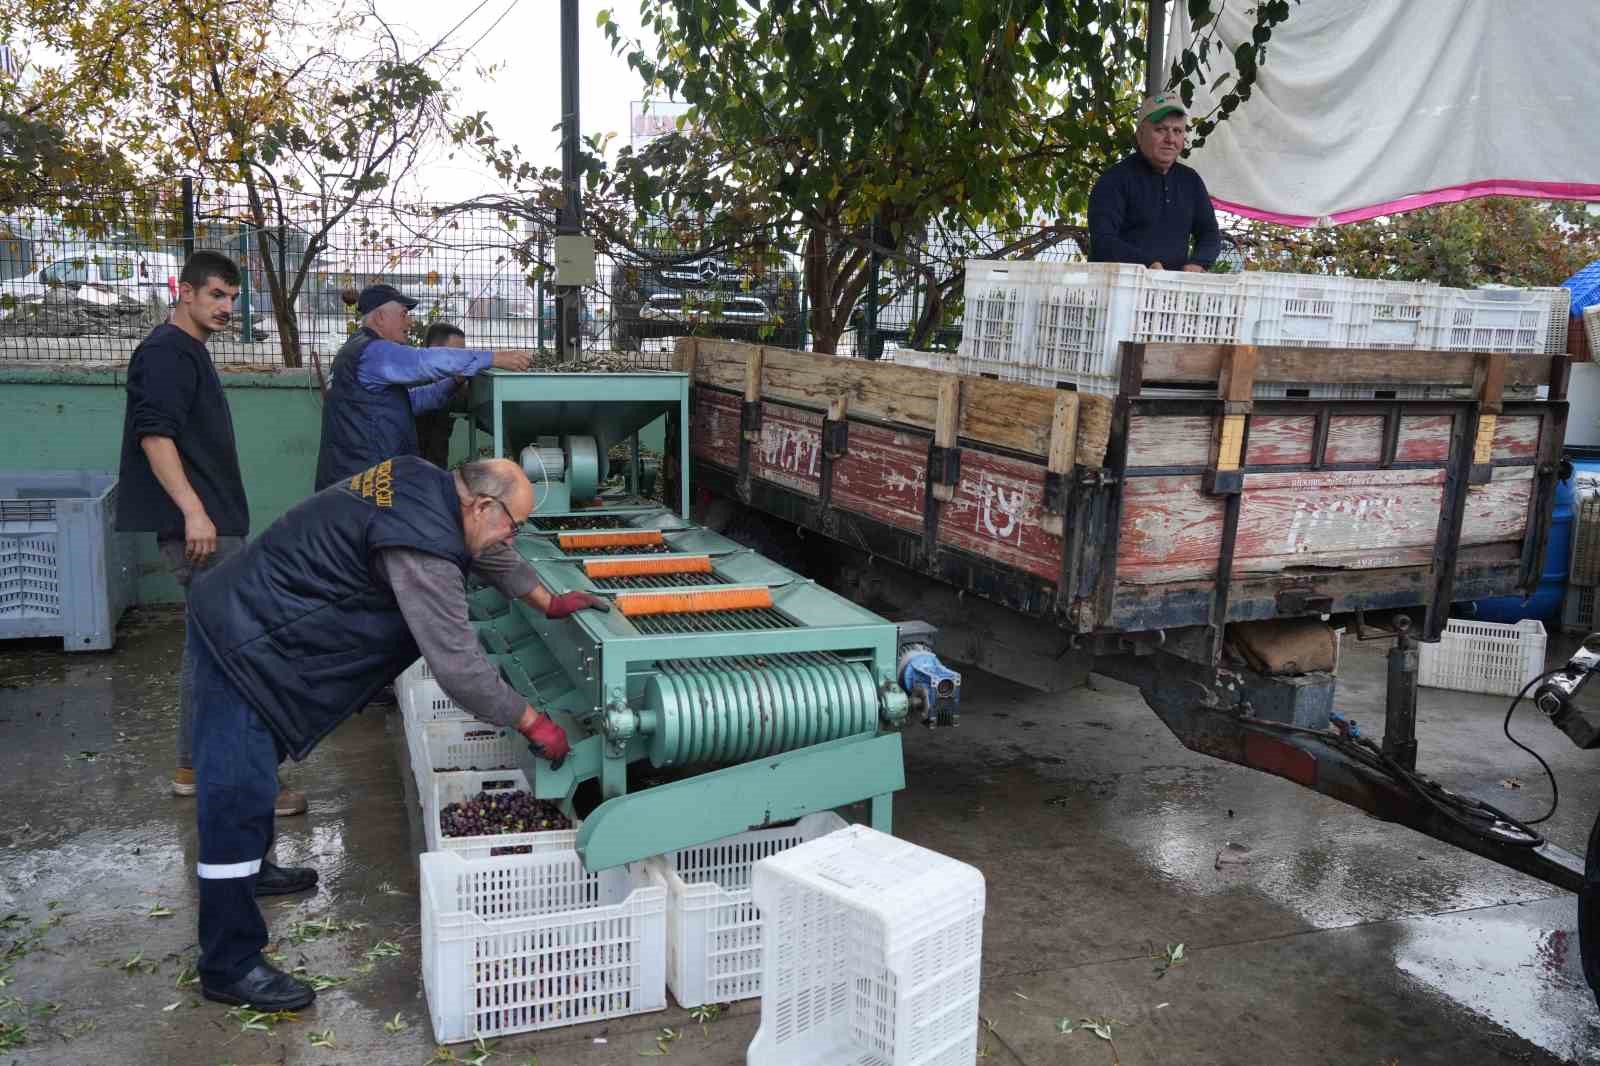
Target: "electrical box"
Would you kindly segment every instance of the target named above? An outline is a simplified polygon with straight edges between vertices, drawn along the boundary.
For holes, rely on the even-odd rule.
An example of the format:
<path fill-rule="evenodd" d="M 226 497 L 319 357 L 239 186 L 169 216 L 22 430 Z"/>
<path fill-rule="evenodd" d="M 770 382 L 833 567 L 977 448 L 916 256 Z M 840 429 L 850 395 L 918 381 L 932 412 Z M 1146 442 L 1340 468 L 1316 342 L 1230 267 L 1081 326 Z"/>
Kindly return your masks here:
<path fill-rule="evenodd" d="M 589 235 L 558 235 L 554 241 L 555 265 L 555 283 L 559 286 L 586 286 L 594 284 L 596 275 L 595 270 L 596 251 L 594 238 Z"/>

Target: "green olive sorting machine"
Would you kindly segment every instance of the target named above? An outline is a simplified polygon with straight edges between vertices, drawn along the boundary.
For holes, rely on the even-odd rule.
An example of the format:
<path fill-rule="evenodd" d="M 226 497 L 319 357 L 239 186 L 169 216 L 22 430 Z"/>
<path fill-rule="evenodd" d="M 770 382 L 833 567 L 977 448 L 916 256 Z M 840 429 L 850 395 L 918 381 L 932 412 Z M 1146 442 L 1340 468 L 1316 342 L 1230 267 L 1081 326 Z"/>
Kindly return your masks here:
<path fill-rule="evenodd" d="M 573 752 L 557 767 L 529 752 L 525 767 L 535 794 L 584 819 L 576 846 L 587 868 L 596 870 L 858 801 L 870 801 L 873 826 L 889 831 L 892 793 L 905 785 L 899 729 L 914 709 L 930 721 L 954 718 L 961 679 L 932 656 L 925 626 L 898 626 L 688 518 L 688 378 L 677 373 L 489 373 L 474 378 L 471 395 L 472 454 L 481 454 L 479 433 L 489 434 L 488 454 L 517 459 L 535 484 L 536 510 L 515 541 L 552 594 L 580 588 L 612 600 L 611 612 L 586 610 L 558 621 L 483 588 L 470 601 L 481 641 L 510 683 L 568 730 Z M 671 506 L 646 497 L 650 465 L 641 459 L 640 430 L 665 425 L 665 492 L 671 492 Z"/>

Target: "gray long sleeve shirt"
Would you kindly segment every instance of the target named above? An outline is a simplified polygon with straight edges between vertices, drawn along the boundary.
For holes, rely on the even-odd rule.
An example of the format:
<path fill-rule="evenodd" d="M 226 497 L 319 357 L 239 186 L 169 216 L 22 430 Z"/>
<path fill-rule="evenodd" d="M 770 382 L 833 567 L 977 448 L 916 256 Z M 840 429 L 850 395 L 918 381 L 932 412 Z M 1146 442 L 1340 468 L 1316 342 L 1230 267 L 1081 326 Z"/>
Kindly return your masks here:
<path fill-rule="evenodd" d="M 462 708 L 478 719 L 498 726 L 515 727 L 529 701 L 506 682 L 486 656 L 469 621 L 465 582 L 457 566 L 444 558 L 408 548 L 389 548 L 375 554 L 375 572 L 390 585 L 405 621 L 442 690 Z M 539 584 L 533 568 L 509 545 L 497 545 L 473 560 L 473 571 L 509 599 L 522 598 Z"/>

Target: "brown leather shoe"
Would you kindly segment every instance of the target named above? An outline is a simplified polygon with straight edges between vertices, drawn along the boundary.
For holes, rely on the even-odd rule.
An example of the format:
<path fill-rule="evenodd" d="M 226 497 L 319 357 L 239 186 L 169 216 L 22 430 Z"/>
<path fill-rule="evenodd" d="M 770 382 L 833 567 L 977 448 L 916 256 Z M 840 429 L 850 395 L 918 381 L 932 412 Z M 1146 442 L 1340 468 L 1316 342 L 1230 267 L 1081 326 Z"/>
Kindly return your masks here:
<path fill-rule="evenodd" d="M 171 791 L 173 795 L 183 797 L 195 796 L 196 790 L 194 772 L 192 768 L 175 768 L 171 783 Z"/>
<path fill-rule="evenodd" d="M 306 797 L 304 793 L 280 787 L 274 809 L 274 815 L 284 817 L 305 814 L 308 806 Z"/>

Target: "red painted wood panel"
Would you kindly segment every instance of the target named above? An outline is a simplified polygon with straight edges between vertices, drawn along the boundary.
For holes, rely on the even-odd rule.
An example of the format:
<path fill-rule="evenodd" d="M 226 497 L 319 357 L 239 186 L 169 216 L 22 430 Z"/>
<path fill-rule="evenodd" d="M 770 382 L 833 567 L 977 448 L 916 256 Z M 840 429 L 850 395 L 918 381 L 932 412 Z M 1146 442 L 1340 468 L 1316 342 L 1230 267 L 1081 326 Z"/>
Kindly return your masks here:
<path fill-rule="evenodd" d="M 1384 419 L 1380 416 L 1342 416 L 1330 418 L 1325 461 L 1331 463 L 1380 462 L 1382 457 Z"/>
<path fill-rule="evenodd" d="M 953 498 L 940 509 L 937 536 L 941 544 L 947 544 L 1012 567 L 1027 571 L 1052 582 L 1059 578 L 1062 546 L 1060 538 L 1046 532 L 1039 526 L 1043 518 L 1043 465 L 966 449 L 961 454 L 961 479 Z"/>
<path fill-rule="evenodd" d="M 1223 514 L 1223 498 L 1203 494 L 1199 476 L 1130 478 L 1125 481 L 1118 547 L 1118 579 L 1131 583 L 1153 584 L 1190 577 L 1212 576 L 1216 570 Z"/>
<path fill-rule="evenodd" d="M 1537 452 L 1541 417 L 1525 416 L 1501 416 L 1497 421 L 1493 454 L 1495 460 L 1533 457 Z"/>
<path fill-rule="evenodd" d="M 694 456 L 730 469 L 738 468 L 741 418 L 740 400 L 733 395 L 704 388 L 696 390 L 691 433 L 691 449 Z"/>
<path fill-rule="evenodd" d="M 1530 467 L 1495 469 L 1492 483 L 1470 487 L 1464 516 L 1461 543 L 1466 546 L 1508 541 L 1521 541 L 1526 529 L 1528 508 L 1534 484 L 1534 470 Z"/>
<path fill-rule="evenodd" d="M 1246 465 L 1283 465 L 1311 463 L 1316 421 L 1313 415 L 1256 415 L 1251 417 L 1249 424 L 1249 436 L 1246 460 Z"/>
<path fill-rule="evenodd" d="M 1235 551 L 1234 573 L 1276 572 L 1295 567 L 1374 568 L 1427 562 L 1437 529 L 1444 472 L 1433 470 L 1333 471 L 1289 474 L 1253 474 L 1246 477 Z M 1139 585 L 1214 577 L 1223 521 L 1223 499 L 1204 495 L 1198 477 L 1130 478 L 1125 491 L 1119 550 L 1119 580 Z M 1504 470 L 1488 485 L 1472 488 L 1463 527 L 1463 543 L 1473 545 L 1521 538 L 1531 483 L 1528 470 Z"/>
<path fill-rule="evenodd" d="M 1448 415 L 1402 416 L 1396 451 L 1396 461 L 1443 461 L 1448 458 L 1452 417 Z"/>
<path fill-rule="evenodd" d="M 847 454 L 834 462 L 832 497 L 834 505 L 898 527 L 920 531 L 923 527 L 926 470 L 930 437 L 926 434 L 899 432 L 860 422 L 851 421 Z"/>
<path fill-rule="evenodd" d="M 1214 419 L 1208 416 L 1146 416 L 1134 415 L 1129 418 L 1128 447 L 1128 465 L 1134 467 L 1204 466 L 1209 463 Z"/>
<path fill-rule="evenodd" d="M 763 403 L 759 444 L 751 452 L 751 476 L 765 479 L 814 497 L 820 496 L 821 450 L 821 414 L 772 403 Z"/>

